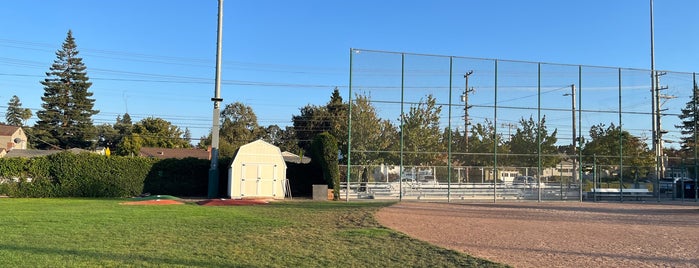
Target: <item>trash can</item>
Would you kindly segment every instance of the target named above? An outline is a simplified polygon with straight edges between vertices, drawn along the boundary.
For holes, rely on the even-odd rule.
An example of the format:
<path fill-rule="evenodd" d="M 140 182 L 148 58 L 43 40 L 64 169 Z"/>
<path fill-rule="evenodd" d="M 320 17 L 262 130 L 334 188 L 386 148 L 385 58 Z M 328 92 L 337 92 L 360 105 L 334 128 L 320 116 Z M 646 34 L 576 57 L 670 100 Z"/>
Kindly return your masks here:
<path fill-rule="evenodd" d="M 328 200 L 328 185 L 318 185 L 314 184 L 313 186 L 312 184 L 312 199 L 315 200 Z"/>
<path fill-rule="evenodd" d="M 685 181 L 683 185 L 682 181 L 677 181 L 675 187 L 676 191 L 675 192 L 675 197 L 678 198 L 693 199 L 695 198 L 695 182 L 693 181 Z M 684 197 L 683 195 L 684 192 Z"/>

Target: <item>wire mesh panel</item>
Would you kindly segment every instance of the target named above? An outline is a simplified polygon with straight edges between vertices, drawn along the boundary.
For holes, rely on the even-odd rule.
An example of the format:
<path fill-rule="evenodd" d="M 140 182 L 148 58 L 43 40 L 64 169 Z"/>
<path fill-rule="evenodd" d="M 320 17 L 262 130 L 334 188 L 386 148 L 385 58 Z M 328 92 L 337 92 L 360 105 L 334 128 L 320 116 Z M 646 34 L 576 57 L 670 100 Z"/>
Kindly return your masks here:
<path fill-rule="evenodd" d="M 690 170 L 696 172 L 695 124 L 687 123 L 687 113 L 693 109 L 695 92 L 694 75 L 683 73 L 662 73 L 652 76 L 650 71 L 643 70 L 399 53 L 352 49 L 351 53 L 349 147 L 345 194 L 358 198 L 434 199 L 547 200 L 581 200 L 592 194 L 595 199 L 618 188 L 617 195 L 622 201 L 625 195 L 618 193 L 654 193 L 663 177 L 692 177 Z M 661 77 L 665 85 L 651 85 Z"/>

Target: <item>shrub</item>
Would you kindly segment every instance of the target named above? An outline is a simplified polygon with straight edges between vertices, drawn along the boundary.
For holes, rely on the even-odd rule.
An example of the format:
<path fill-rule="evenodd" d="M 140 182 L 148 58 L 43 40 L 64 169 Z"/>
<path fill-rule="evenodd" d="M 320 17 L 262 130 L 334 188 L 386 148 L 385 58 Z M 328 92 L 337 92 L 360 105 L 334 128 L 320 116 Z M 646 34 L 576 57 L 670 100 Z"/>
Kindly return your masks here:
<path fill-rule="evenodd" d="M 333 199 L 338 200 L 339 198 L 340 178 L 338 160 L 338 148 L 337 141 L 332 135 L 327 132 L 323 132 L 315 137 L 311 145 L 311 151 L 313 160 L 318 166 L 319 164 L 323 172 L 323 176 L 329 187 L 333 189 Z"/>

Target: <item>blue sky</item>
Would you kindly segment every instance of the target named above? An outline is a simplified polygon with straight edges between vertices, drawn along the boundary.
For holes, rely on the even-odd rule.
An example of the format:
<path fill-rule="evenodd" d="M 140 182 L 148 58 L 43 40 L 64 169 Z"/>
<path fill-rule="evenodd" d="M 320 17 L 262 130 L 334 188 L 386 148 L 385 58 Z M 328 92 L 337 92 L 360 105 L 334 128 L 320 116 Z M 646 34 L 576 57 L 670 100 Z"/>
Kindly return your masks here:
<path fill-rule="evenodd" d="M 327 100 L 336 85 L 347 99 L 349 48 L 358 48 L 419 53 L 648 69 L 650 65 L 649 2 L 640 0 L 542 1 L 449 1 L 445 0 L 425 1 L 313 1 L 225 0 L 224 5 L 222 95 L 225 104 L 239 101 L 252 106 L 261 125 L 289 125 L 292 114 L 298 114 L 298 109 L 306 104 L 323 105 Z M 113 123 L 117 115 L 129 112 L 136 121 L 149 116 L 161 117 L 183 128 L 188 127 L 196 138 L 210 132 L 216 45 L 217 1 L 213 0 L 100 0 L 70 0 L 56 1 L 25 0 L 3 2 L 0 6 L 0 111 L 3 115 L 11 95 L 18 95 L 25 106 L 35 111 L 40 107 L 43 90 L 39 83 L 55 58 L 68 30 L 72 30 L 93 85 L 92 90 L 100 113 L 93 118 L 96 124 Z M 693 18 L 699 7 L 699 0 L 655 1 L 656 69 L 693 72 L 699 70 L 699 22 Z"/>

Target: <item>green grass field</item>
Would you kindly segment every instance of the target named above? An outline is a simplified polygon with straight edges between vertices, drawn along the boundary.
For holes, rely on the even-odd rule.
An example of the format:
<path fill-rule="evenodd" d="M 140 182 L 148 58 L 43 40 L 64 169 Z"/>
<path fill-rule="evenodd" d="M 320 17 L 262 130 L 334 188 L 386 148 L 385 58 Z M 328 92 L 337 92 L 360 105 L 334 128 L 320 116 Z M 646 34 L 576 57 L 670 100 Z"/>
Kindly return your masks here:
<path fill-rule="evenodd" d="M 372 216 L 376 210 L 391 203 L 362 202 L 358 203 L 295 201 L 274 203 L 269 205 L 212 207 L 192 204 L 159 206 L 135 206 L 119 205 L 125 200 L 84 199 L 23 199 L 1 198 L 0 206 L 0 267 L 503 267 L 500 265 L 430 245 L 380 226 Z"/>

